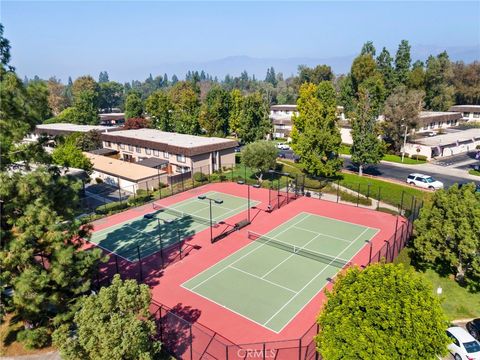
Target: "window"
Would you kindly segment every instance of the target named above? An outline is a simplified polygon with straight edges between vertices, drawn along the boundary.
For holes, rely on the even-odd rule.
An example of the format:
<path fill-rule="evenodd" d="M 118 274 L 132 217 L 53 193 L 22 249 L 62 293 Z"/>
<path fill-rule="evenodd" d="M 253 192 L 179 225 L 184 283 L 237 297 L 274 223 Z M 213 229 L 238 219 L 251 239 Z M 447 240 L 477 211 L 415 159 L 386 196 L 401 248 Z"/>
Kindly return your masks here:
<path fill-rule="evenodd" d="M 147 148 L 146 147 L 145 152 L 148 156 L 149 155 L 151 154 L 151 149 Z"/>
<path fill-rule="evenodd" d="M 182 162 L 182 163 L 186 162 L 186 159 L 184 155 L 178 154 L 176 157 L 178 162 Z"/>
<path fill-rule="evenodd" d="M 470 113 L 468 112 L 464 112 L 463 114 L 463 118 L 464 117 L 468 118 L 470 115 Z"/>
<path fill-rule="evenodd" d="M 125 145 L 123 144 L 119 144 L 120 149 L 125 149 Z"/>
<path fill-rule="evenodd" d="M 480 112 L 474 112 L 473 114 L 473 118 L 480 118 Z"/>
<path fill-rule="evenodd" d="M 129 151 L 133 151 L 133 146 L 132 145 L 128 145 L 128 149 Z"/>
<path fill-rule="evenodd" d="M 136 151 L 137 153 L 141 153 L 141 148 L 138 146 L 136 146 Z"/>
<path fill-rule="evenodd" d="M 106 141 L 105 144 L 106 147 L 111 147 L 111 142 L 110 141 Z"/>
<path fill-rule="evenodd" d="M 170 158 L 169 157 L 169 153 L 165 151 L 163 153 L 163 157 L 166 159 Z"/>
<path fill-rule="evenodd" d="M 153 150 L 153 155 L 157 157 L 159 156 L 159 151 L 157 150 Z"/>

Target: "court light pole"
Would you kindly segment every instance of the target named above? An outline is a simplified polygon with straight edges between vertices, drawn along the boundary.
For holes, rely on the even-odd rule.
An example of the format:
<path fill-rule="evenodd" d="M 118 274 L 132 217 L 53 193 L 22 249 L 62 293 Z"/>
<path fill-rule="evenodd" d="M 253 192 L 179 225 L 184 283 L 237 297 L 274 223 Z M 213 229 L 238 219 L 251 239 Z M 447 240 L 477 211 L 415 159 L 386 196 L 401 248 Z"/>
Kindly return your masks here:
<path fill-rule="evenodd" d="M 210 198 L 204 195 L 201 195 L 197 197 L 200 200 L 208 200 L 209 202 L 209 206 L 210 226 L 210 239 L 212 244 L 213 242 L 213 227 L 212 208 L 212 202 L 214 202 L 216 204 L 222 204 L 223 202 L 223 200 Z"/>
<path fill-rule="evenodd" d="M 260 188 L 260 185 L 258 184 L 251 185 L 240 180 L 241 181 L 237 181 L 238 184 L 243 185 L 247 184 L 247 214 L 249 224 L 251 220 L 250 211 L 251 207 L 250 206 L 250 186 L 254 187 L 255 188 Z"/>

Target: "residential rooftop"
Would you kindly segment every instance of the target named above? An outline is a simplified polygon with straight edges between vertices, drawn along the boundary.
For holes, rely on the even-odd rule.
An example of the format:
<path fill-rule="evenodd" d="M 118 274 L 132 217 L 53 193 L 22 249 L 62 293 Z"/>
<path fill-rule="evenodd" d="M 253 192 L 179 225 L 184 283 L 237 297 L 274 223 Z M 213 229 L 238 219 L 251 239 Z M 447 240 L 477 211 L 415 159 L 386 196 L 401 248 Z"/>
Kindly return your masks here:
<path fill-rule="evenodd" d="M 438 135 L 431 137 L 420 138 L 415 140 L 414 142 L 422 145 L 431 146 L 447 145 L 451 144 L 460 143 L 467 142 L 465 143 L 471 142 L 475 139 L 476 140 L 480 140 L 480 128 L 473 128 L 466 130 L 449 130 L 449 132 L 445 134 Z"/>
<path fill-rule="evenodd" d="M 450 107 L 449 111 L 466 112 L 480 112 L 480 105 L 457 105 Z"/>
<path fill-rule="evenodd" d="M 83 133 L 88 132 L 93 130 L 101 132 L 113 131 L 117 129 L 110 126 L 90 125 L 85 125 L 66 123 L 55 123 L 51 124 L 41 124 L 36 126 L 35 133 L 39 134 L 58 135 L 63 135 L 73 133 Z"/>
<path fill-rule="evenodd" d="M 93 154 L 88 152 L 83 153 L 89 158 L 93 165 L 93 169 L 106 174 L 128 180 L 133 182 L 137 182 L 154 177 L 165 173 L 165 171 L 160 170 L 149 167 L 127 162 L 120 160 L 100 155 Z"/>

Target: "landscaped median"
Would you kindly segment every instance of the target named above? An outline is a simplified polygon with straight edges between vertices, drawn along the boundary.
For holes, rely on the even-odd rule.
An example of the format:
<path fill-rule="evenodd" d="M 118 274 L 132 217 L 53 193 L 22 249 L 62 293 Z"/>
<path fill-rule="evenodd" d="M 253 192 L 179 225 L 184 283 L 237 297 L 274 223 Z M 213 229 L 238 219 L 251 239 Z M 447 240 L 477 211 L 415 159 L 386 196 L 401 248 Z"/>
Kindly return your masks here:
<path fill-rule="evenodd" d="M 414 165 L 425 164 L 427 161 L 425 156 L 415 154 L 411 155 L 406 153 L 402 161 L 402 156 L 393 154 L 385 154 L 382 159 L 383 161 L 406 164 L 409 165 Z M 351 155 L 351 145 L 342 144 L 339 153 L 342 155 Z"/>

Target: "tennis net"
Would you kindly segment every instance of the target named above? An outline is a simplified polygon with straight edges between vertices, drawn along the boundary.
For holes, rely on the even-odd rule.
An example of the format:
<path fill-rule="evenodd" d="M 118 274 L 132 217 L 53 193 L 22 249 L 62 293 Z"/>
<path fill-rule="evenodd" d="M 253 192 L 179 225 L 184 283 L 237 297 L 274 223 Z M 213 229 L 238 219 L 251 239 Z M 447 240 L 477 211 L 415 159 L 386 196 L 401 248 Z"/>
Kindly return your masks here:
<path fill-rule="evenodd" d="M 190 214 L 171 208 L 167 207 L 154 203 L 152 203 L 153 207 L 154 210 L 158 211 L 162 211 L 176 216 L 182 218 L 190 218 L 195 221 L 201 223 L 208 225 L 210 225 L 210 221 L 208 218 L 204 218 L 199 216 Z M 217 222 L 213 221 L 212 222 L 212 226 L 218 226 Z"/>
<path fill-rule="evenodd" d="M 275 247 L 288 252 L 309 258 L 320 262 L 327 263 L 336 267 L 342 268 L 349 263 L 349 261 L 329 255 L 322 253 L 310 250 L 303 247 L 297 246 L 283 242 L 267 236 L 250 231 L 248 231 L 248 238 L 252 240 L 256 241 Z"/>

